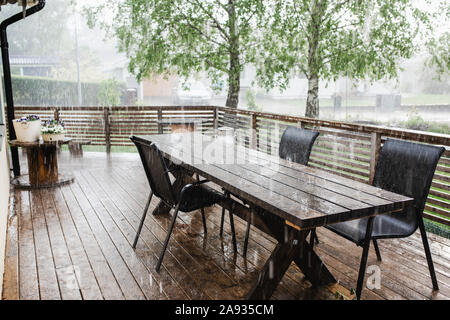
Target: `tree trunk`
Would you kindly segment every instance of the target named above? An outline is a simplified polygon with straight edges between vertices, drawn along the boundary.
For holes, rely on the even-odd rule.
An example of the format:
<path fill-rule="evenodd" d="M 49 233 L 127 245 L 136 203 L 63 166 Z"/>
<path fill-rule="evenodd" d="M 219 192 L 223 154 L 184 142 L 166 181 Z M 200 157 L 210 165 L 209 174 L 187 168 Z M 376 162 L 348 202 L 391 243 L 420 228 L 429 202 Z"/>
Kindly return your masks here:
<path fill-rule="evenodd" d="M 228 75 L 228 92 L 226 104 L 226 107 L 237 108 L 239 100 L 240 82 L 240 72 L 239 49 L 239 41 L 236 28 L 237 20 L 234 0 L 228 0 L 228 10 L 229 32 L 229 41 L 230 63 Z"/>
<path fill-rule="evenodd" d="M 239 100 L 240 83 L 239 56 L 230 56 L 230 69 L 228 77 L 228 91 L 226 103 L 226 106 L 232 108 L 237 108 Z"/>
<path fill-rule="evenodd" d="M 306 117 L 317 118 L 319 117 L 319 106 L 318 93 L 319 89 L 318 85 L 319 81 L 319 74 L 321 66 L 321 59 L 319 50 L 320 32 L 322 21 L 326 7 L 326 1 L 318 0 L 311 1 L 311 6 L 310 10 L 311 14 L 310 20 L 307 28 L 310 32 L 308 40 L 309 49 L 308 52 L 308 72 L 307 76 L 308 80 L 308 91 L 305 115 Z"/>
<path fill-rule="evenodd" d="M 308 79 L 308 91 L 307 98 L 305 115 L 306 117 L 317 118 L 319 117 L 319 102 L 318 95 L 319 89 L 318 85 L 319 81 L 317 75 L 311 75 Z"/>
<path fill-rule="evenodd" d="M 241 70 L 239 46 L 239 40 L 236 27 L 237 21 L 235 6 L 234 0 L 229 0 L 228 3 L 229 36 L 229 51 L 230 63 L 228 73 L 228 91 L 227 95 L 226 106 L 232 108 L 237 109 L 239 101 L 240 81 L 240 74 Z M 231 127 L 236 128 L 236 113 L 225 113 L 225 125 Z"/>

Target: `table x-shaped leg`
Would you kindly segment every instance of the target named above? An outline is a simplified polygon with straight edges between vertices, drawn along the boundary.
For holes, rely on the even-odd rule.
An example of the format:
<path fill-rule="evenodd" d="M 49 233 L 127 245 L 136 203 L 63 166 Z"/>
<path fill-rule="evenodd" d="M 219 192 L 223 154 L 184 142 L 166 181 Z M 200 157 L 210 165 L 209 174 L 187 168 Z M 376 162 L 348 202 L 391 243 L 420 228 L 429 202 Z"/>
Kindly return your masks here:
<path fill-rule="evenodd" d="M 278 243 L 259 275 L 257 280 L 246 296 L 247 299 L 269 299 L 277 287 L 289 266 L 290 266 L 293 260 L 301 270 L 307 279 L 315 286 L 331 284 L 337 281 L 335 279 L 306 240 L 309 230 L 298 230 L 284 224 L 283 226 L 274 222 L 272 217 L 270 224 L 265 224 L 275 231 L 273 235 L 277 238 Z M 279 233 L 280 228 L 285 231 L 283 236 Z M 266 220 L 264 216 L 260 216 L 261 220 Z"/>

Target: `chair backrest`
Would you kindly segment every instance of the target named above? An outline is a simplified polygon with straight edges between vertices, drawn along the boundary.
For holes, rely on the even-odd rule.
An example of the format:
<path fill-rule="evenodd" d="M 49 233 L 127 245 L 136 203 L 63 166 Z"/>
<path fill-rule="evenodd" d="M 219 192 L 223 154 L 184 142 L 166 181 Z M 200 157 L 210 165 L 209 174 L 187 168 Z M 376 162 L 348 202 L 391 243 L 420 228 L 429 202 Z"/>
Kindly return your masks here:
<path fill-rule="evenodd" d="M 391 214 L 394 218 L 410 225 L 411 233 L 417 229 L 418 223 L 417 219 L 421 217 L 432 181 L 435 170 L 440 157 L 445 149 L 441 147 L 415 143 L 394 139 L 387 139 L 380 151 L 379 158 L 376 167 L 373 185 L 386 190 L 414 198 L 414 207 L 404 212 L 395 213 Z"/>
<path fill-rule="evenodd" d="M 139 139 L 138 137 L 133 136 L 129 138 L 135 143 L 137 148 L 149 183 L 154 195 L 171 205 L 176 204 L 176 199 L 168 173 L 168 170 L 164 159 L 159 149 L 154 143 L 150 144 L 147 141 Z"/>
<path fill-rule="evenodd" d="M 283 134 L 280 142 L 279 151 L 279 156 L 284 159 L 296 162 L 300 164 L 306 165 L 308 163 L 311 151 L 313 145 L 315 140 L 319 134 L 319 132 L 299 128 L 291 126 L 288 126 L 285 130 Z"/>

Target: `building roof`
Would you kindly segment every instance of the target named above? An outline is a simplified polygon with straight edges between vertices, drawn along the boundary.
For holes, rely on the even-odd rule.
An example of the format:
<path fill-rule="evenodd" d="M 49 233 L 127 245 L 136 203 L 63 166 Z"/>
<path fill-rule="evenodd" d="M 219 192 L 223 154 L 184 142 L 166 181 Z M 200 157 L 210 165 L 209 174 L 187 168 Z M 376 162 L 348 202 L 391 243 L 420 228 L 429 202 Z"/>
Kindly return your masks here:
<path fill-rule="evenodd" d="M 39 56 L 17 55 L 11 55 L 10 58 L 10 64 L 13 65 L 45 65 L 56 65 L 60 62 L 58 57 L 50 56 Z"/>

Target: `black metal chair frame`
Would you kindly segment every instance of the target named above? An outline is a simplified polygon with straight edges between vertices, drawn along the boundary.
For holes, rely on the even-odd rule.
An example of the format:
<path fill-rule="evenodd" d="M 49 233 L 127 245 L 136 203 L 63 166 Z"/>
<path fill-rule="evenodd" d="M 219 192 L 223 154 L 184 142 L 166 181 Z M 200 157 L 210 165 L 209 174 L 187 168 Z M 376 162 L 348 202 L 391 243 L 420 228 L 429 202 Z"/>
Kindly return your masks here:
<path fill-rule="evenodd" d="M 140 221 L 132 247 L 136 248 L 137 243 L 150 205 L 152 198 L 154 194 L 159 197 L 162 202 L 172 209 L 174 209 L 174 213 L 164 242 L 162 251 L 161 252 L 156 266 L 156 270 L 159 271 L 174 227 L 176 219 L 180 210 L 180 204 L 187 200 L 185 196 L 189 190 L 189 189 L 200 185 L 210 181 L 206 180 L 200 180 L 197 174 L 197 181 L 183 186 L 178 197 L 178 201 L 176 201 L 175 191 L 168 175 L 168 173 L 173 172 L 173 170 L 168 170 L 164 159 L 156 145 L 152 143 L 150 144 L 146 141 L 133 136 L 130 138 L 136 145 L 142 161 L 151 189 L 145 208 Z M 147 166 L 141 145 L 144 145 L 155 150 L 164 171 L 163 176 L 170 195 L 171 193 L 172 202 L 157 194 L 158 187 L 155 184 Z M 230 217 L 230 223 L 232 227 L 233 245 L 236 252 L 236 240 L 232 213 L 230 209 L 229 213 Z M 203 206 L 199 207 L 189 211 L 193 211 L 199 209 L 201 210 L 203 227 L 206 235 L 207 230 L 205 214 Z M 225 210 L 224 207 L 222 213 Z"/>
<path fill-rule="evenodd" d="M 439 289 L 431 253 L 426 233 L 423 217 L 423 207 L 426 200 L 426 196 L 423 200 L 423 204 L 420 209 L 416 204 L 412 205 L 415 209 L 417 217 L 417 226 L 413 231 L 408 234 L 372 236 L 374 221 L 376 217 L 372 217 L 368 218 L 364 239 L 361 241 L 356 243 L 357 246 L 362 246 L 363 250 L 361 258 L 356 290 L 356 298 L 360 300 L 363 284 L 367 263 L 368 255 L 370 247 L 370 243 L 372 240 L 378 261 L 382 261 L 381 255 L 377 241 L 379 239 L 404 238 L 408 237 L 414 233 L 419 228 L 426 257 L 434 291 Z M 318 242 L 317 234 L 315 229 L 313 229 L 311 234 L 310 241 L 311 248 L 314 246 L 314 242 Z M 434 147 L 439 154 L 432 169 L 433 173 L 434 172 L 440 157 L 444 151 L 444 148 Z M 329 229 L 339 235 L 350 241 L 355 242 L 350 236 L 327 227 Z M 432 175 L 424 188 L 427 194 L 428 194 L 432 181 Z M 387 141 L 398 141 L 393 139 L 387 139 L 386 143 L 390 143 Z M 380 162 L 379 158 L 376 169 L 378 169 Z M 374 180 L 374 186 L 375 184 L 375 178 Z M 404 142 L 407 143 L 413 143 L 409 142 Z"/>

